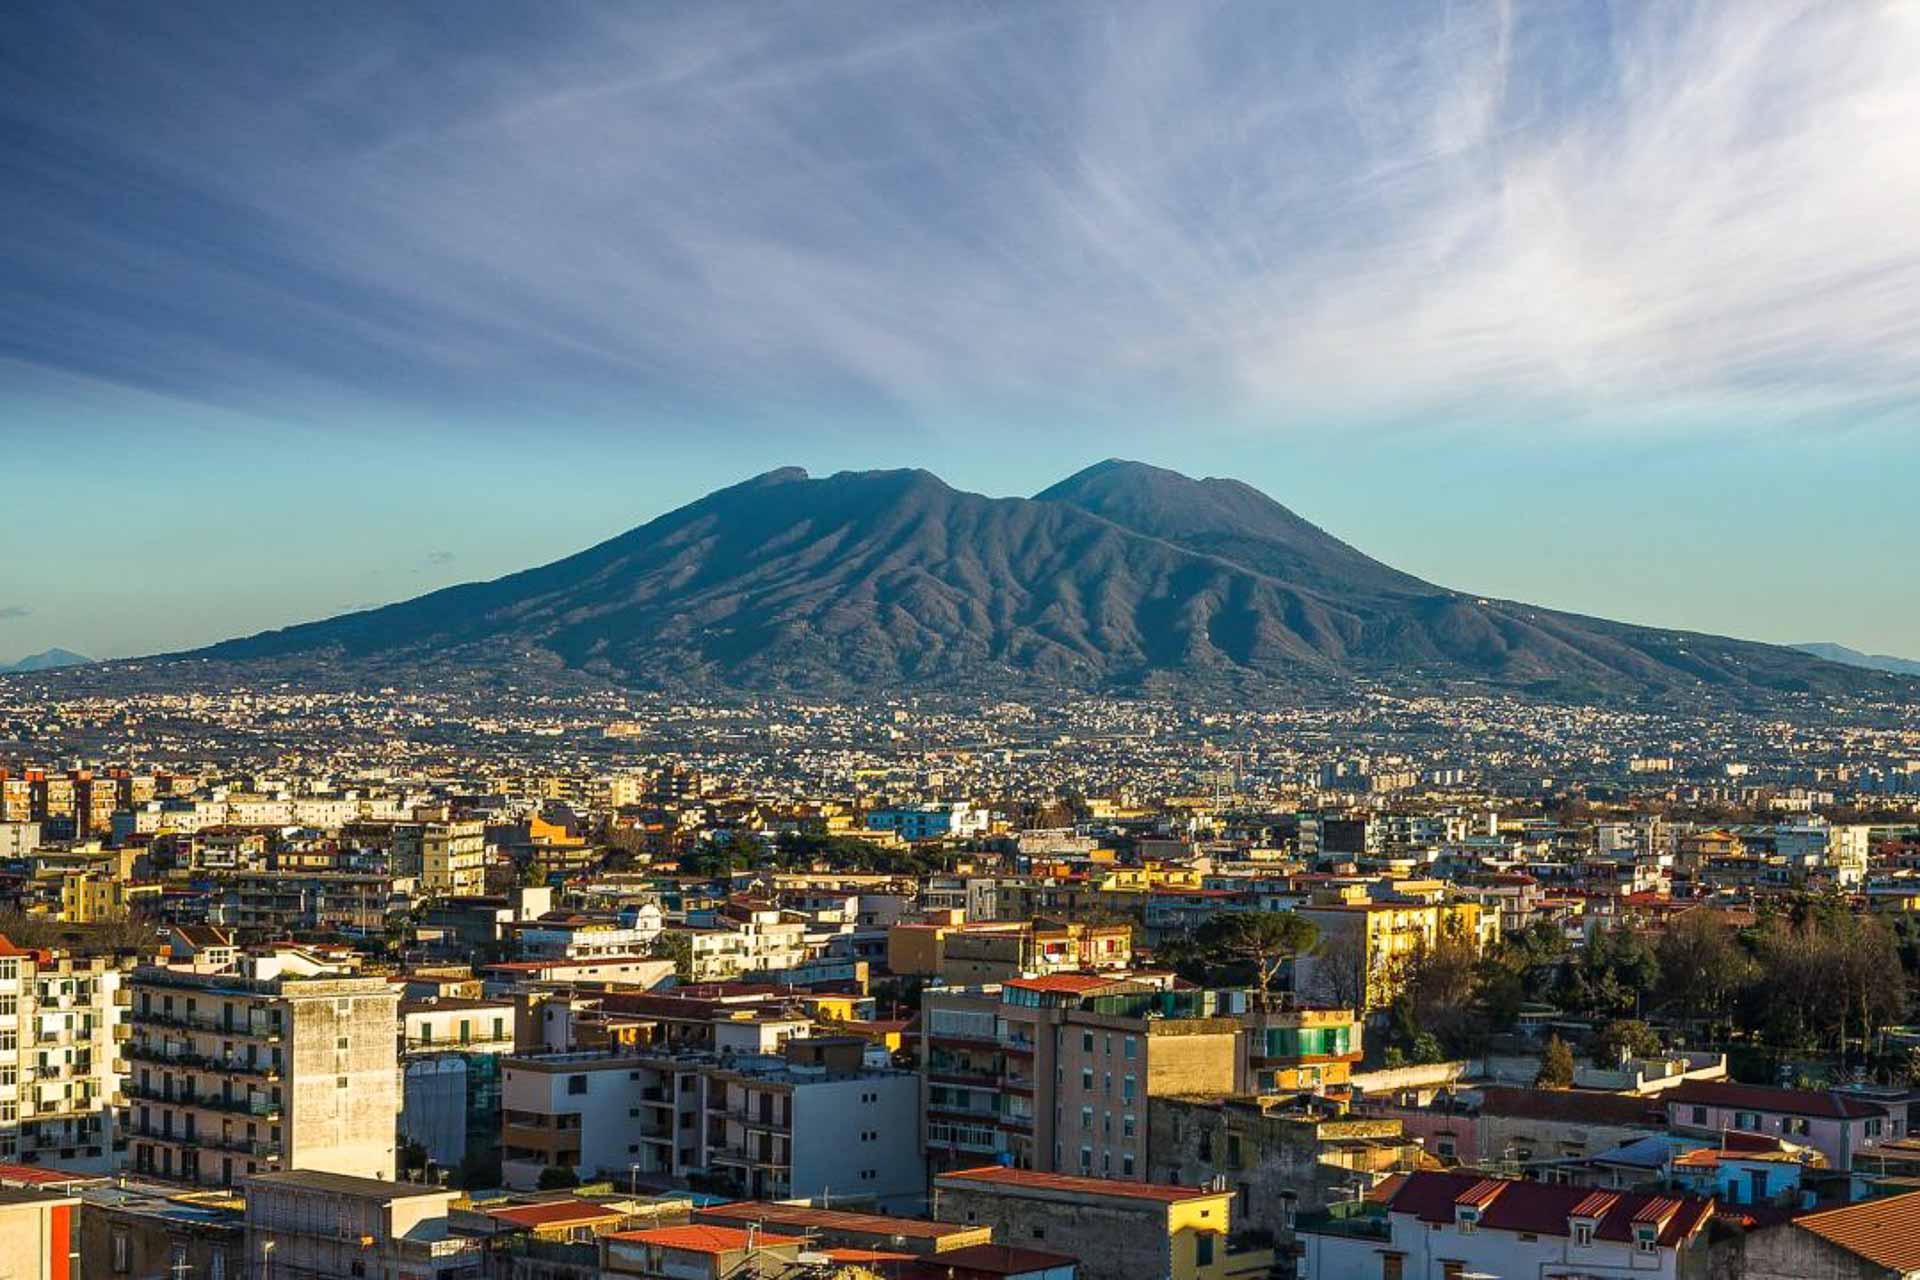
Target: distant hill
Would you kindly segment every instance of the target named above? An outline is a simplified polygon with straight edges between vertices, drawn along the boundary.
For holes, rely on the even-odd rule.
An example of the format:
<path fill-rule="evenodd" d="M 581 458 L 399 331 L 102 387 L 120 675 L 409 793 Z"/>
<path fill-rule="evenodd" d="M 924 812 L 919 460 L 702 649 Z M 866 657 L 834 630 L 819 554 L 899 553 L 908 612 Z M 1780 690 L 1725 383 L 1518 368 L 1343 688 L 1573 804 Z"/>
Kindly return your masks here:
<path fill-rule="evenodd" d="M 1790 692 L 1849 693 L 1903 687 L 1896 677 L 1837 665 L 1789 648 L 1605 621 L 1475 595 L 1422 581 L 1370 558 L 1247 485 L 1114 460 L 1086 469 L 1027 500 L 959 492 L 925 471 L 844 472 L 821 478 L 787 467 L 718 491 L 574 556 L 491 581 L 457 586 L 401 603 L 225 642 L 178 658 L 270 666 L 282 676 L 323 668 L 384 679 L 423 673 L 543 673 L 649 687 L 846 692 L 902 689 L 994 690 L 1029 685 L 1079 688 L 1331 692 L 1365 680 L 1407 690 L 1474 685 L 1569 700 L 1631 699 L 1680 691 L 1767 698 Z"/>
<path fill-rule="evenodd" d="M 0 673 L 29 673 L 90 664 L 93 660 L 77 653 L 60 648 L 53 648 L 28 656 L 12 664 L 0 664 Z"/>
<path fill-rule="evenodd" d="M 1830 642 L 1813 642 L 1791 646 L 1796 649 L 1835 663 L 1860 668 L 1906 675 L 1920 676 L 1920 662 L 1886 655 L 1869 654 Z"/>

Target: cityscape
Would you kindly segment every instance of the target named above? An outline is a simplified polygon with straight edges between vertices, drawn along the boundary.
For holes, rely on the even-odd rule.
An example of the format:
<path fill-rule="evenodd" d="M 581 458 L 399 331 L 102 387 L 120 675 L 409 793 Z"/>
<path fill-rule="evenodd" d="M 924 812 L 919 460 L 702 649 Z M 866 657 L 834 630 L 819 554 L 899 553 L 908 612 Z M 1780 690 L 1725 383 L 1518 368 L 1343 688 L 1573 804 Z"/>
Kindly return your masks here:
<path fill-rule="evenodd" d="M 0 1280 L 1913 1280 L 1920 1275 L 1920 438 L 1920 223 L 1919 25 L 1910 5 L 1665 6 L 833 5 L 120 6 L 82 2 L 0 17 L 0 298 Z"/>

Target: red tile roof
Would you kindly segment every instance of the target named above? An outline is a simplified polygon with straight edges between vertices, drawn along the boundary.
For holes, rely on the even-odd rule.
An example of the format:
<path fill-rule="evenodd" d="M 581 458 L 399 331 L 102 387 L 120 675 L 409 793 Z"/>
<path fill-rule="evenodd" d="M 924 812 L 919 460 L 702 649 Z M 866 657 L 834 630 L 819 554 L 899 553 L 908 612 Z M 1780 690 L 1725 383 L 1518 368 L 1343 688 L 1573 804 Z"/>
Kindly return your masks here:
<path fill-rule="evenodd" d="M 774 1247 L 806 1244 L 802 1237 L 779 1236 L 755 1232 L 751 1236 L 747 1230 L 721 1226 L 689 1225 L 613 1233 L 608 1239 L 653 1245 L 658 1247 L 696 1253 L 721 1254 L 745 1249 L 750 1239 L 756 1247 Z"/>
<path fill-rule="evenodd" d="M 1457 1204 L 1480 1204 L 1479 1228 L 1564 1237 L 1569 1234 L 1569 1219 L 1596 1197 L 1590 1189 L 1518 1180 L 1490 1180 L 1471 1174 L 1423 1171 L 1411 1173 L 1389 1205 L 1390 1212 L 1410 1214 L 1430 1224 L 1453 1224 Z M 1598 1217 L 1594 1233 L 1597 1240 L 1630 1241 L 1633 1222 L 1654 1220 L 1663 1223 L 1658 1240 L 1663 1247 L 1673 1246 L 1704 1225 L 1714 1212 L 1711 1200 L 1619 1193 Z M 1656 1215 L 1650 1219 L 1639 1216 L 1645 1211 Z"/>
<path fill-rule="evenodd" d="M 987 1166 L 939 1174 L 939 1182 L 956 1182 L 1097 1196 L 1175 1203 L 1211 1197 L 1224 1197 L 1234 1193 L 1199 1188 L 1049 1173 L 998 1166 Z"/>
<path fill-rule="evenodd" d="M 1801 1215 L 1793 1220 L 1796 1227 L 1807 1230 L 1843 1250 L 1900 1274 L 1920 1269 L 1920 1190 Z"/>
<path fill-rule="evenodd" d="M 1071 1256 L 1001 1244 L 981 1244 L 944 1252 L 922 1259 L 921 1271 L 944 1273 L 950 1268 L 961 1271 L 1003 1275 L 1014 1275 L 1073 1266 L 1078 1260 Z"/>

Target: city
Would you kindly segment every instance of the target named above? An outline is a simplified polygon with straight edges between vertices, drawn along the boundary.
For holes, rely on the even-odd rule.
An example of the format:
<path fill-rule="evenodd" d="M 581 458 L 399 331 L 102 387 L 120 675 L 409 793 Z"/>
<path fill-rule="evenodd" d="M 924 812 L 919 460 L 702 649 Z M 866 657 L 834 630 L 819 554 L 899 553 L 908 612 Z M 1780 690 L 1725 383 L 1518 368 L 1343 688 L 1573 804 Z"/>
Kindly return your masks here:
<path fill-rule="evenodd" d="M 0 1280 L 1920 1280 L 1920 223 L 1920 28 L 1914 1 L 1618 4 L 711 0 L 258 4 L 73 0 L 0 11 L 0 1086 Z"/>

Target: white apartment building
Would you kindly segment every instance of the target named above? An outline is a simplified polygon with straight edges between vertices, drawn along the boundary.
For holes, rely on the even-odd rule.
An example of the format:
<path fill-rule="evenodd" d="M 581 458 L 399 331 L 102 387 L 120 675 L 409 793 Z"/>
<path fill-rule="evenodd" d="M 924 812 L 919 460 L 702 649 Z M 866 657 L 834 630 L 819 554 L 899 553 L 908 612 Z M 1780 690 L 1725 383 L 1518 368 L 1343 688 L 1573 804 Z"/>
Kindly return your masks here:
<path fill-rule="evenodd" d="M 122 987 L 132 963 L 111 957 L 82 956 L 17 948 L 0 939 L 0 1162 L 43 1164 L 77 1172 L 107 1172 L 112 1166 L 116 1131 L 113 1101 L 122 1084 L 125 994 Z"/>
<path fill-rule="evenodd" d="M 755 1199 L 816 1199 L 912 1212 L 925 1198 L 925 1169 L 918 1138 L 919 1086 L 916 1074 L 865 1064 L 865 1043 L 848 1037 L 790 1041 L 783 1056 L 727 1056 L 709 1053 L 666 1054 L 648 1050 L 513 1057 L 503 1061 L 503 1179 L 510 1188 L 534 1188 L 544 1168 L 565 1167 L 585 1177 L 635 1175 L 682 1180 L 696 1173 L 730 1186 L 739 1197 Z"/>
<path fill-rule="evenodd" d="M 807 923 L 772 907 L 716 912 L 713 926 L 685 930 L 690 942 L 690 980 L 696 982 L 724 981 L 746 973 L 794 968 L 813 956 L 807 941 Z"/>

